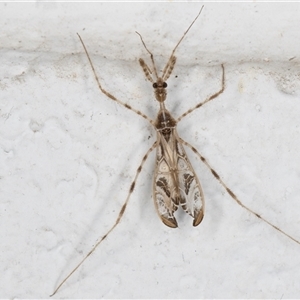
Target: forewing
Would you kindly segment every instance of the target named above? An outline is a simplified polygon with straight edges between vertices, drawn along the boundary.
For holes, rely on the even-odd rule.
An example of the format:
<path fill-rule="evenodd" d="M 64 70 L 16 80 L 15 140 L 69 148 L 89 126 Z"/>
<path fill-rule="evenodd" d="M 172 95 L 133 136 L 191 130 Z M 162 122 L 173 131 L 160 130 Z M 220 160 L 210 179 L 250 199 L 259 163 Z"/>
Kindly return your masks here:
<path fill-rule="evenodd" d="M 153 194 L 155 206 L 160 217 L 164 224 L 168 226 L 173 228 L 178 227 L 177 221 L 174 216 L 174 213 L 177 209 L 180 201 L 176 187 L 175 179 L 171 172 L 170 165 L 170 152 L 167 144 L 163 141 L 164 142 L 160 142 L 157 147 L 156 167 L 155 172 L 153 186 Z"/>
<path fill-rule="evenodd" d="M 177 139 L 177 157 L 178 177 L 180 193 L 180 204 L 184 211 L 190 215 L 194 218 L 193 225 L 194 227 L 200 224 L 204 216 L 204 194 L 201 186 L 197 176 L 189 160 L 183 147 L 178 138 Z"/>

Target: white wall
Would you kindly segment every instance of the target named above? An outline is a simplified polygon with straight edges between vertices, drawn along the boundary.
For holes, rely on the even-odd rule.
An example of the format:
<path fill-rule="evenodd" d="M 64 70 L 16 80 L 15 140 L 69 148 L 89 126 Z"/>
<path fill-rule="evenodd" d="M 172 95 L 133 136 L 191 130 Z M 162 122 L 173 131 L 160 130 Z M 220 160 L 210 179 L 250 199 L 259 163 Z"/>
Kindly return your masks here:
<path fill-rule="evenodd" d="M 151 84 L 146 81 L 138 62 L 139 57 L 150 60 L 135 31 L 141 33 L 147 45 L 155 55 L 159 68 L 163 68 L 174 46 L 200 9 L 202 3 L 39 3 L 0 3 L 0 203 L 1 207 L 0 226 L 0 298 L 45 298 L 112 225 L 118 214 L 143 155 L 155 140 L 155 131 L 145 120 L 110 100 L 99 92 L 76 32 L 80 33 L 91 55 L 102 84 L 110 93 L 154 118 L 158 108 L 154 100 Z M 176 52 L 178 62 L 168 82 L 168 99 L 166 105 L 176 117 L 220 88 L 221 62 L 226 69 L 226 90 L 221 96 L 184 119 L 178 126 L 179 134 L 198 149 L 242 202 L 299 241 L 300 119 L 300 70 L 300 3 L 205 3 L 205 9 Z M 193 229 L 191 217 L 179 214 L 179 229 L 169 229 L 162 224 L 155 211 L 152 198 L 152 177 L 156 154 L 151 154 L 144 166 L 122 221 L 113 233 L 60 290 L 56 297 L 154 298 L 239 297 L 271 298 L 299 297 L 300 246 L 284 236 L 236 204 L 201 162 L 188 150 L 189 156 L 202 184 L 206 198 L 206 213 L 203 223 Z"/>

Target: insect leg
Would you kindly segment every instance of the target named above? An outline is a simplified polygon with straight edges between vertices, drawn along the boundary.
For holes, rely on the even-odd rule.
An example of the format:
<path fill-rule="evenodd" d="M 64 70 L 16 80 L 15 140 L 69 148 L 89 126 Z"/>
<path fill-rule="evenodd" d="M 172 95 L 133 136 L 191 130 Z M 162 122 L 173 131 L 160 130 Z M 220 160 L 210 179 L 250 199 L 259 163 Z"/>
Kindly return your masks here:
<path fill-rule="evenodd" d="M 135 178 L 134 179 L 131 185 L 126 199 L 113 226 L 109 229 L 107 233 L 97 242 L 89 252 L 81 261 L 58 286 L 55 290 L 50 296 L 51 297 L 56 294 L 59 289 L 84 262 L 96 249 L 102 242 L 114 229 L 119 223 L 124 214 L 127 205 L 129 201 L 130 197 L 134 190 L 137 179 L 142 169 L 142 167 L 146 160 L 148 156 L 157 146 L 157 142 L 156 141 L 146 153 L 143 158 L 141 163 L 136 172 Z"/>
<path fill-rule="evenodd" d="M 108 92 L 103 88 L 97 75 L 91 59 L 89 55 L 86 47 L 82 39 L 78 33 L 77 34 L 78 36 L 84 49 L 89 61 L 91 67 L 95 78 L 99 88 L 103 94 L 104 94 L 109 98 L 112 100 L 113 100 L 120 104 L 126 108 L 133 111 L 137 114 L 141 116 L 151 123 L 153 125 L 154 125 L 154 121 L 152 120 L 146 115 L 140 111 L 121 101 L 114 96 Z"/>
<path fill-rule="evenodd" d="M 204 101 L 200 103 L 199 103 L 194 107 L 190 109 L 181 115 L 177 120 L 177 122 L 181 121 L 184 117 L 191 113 L 198 108 L 202 107 L 205 104 L 210 101 L 214 99 L 224 92 L 225 88 L 225 73 L 224 66 L 223 64 L 221 65 L 222 69 L 222 74 L 221 85 L 221 89 L 217 92 L 210 96 Z"/>
<path fill-rule="evenodd" d="M 210 170 L 211 172 L 214 176 L 225 189 L 232 198 L 239 205 L 255 216 L 269 225 L 279 232 L 295 242 L 299 244 L 300 244 L 300 241 L 297 240 L 290 235 L 285 232 L 257 213 L 242 203 L 234 193 L 227 186 L 223 181 L 219 175 L 217 173 L 210 165 L 204 157 L 191 145 L 185 141 L 180 138 L 179 138 L 182 143 L 190 148 L 202 161 Z"/>

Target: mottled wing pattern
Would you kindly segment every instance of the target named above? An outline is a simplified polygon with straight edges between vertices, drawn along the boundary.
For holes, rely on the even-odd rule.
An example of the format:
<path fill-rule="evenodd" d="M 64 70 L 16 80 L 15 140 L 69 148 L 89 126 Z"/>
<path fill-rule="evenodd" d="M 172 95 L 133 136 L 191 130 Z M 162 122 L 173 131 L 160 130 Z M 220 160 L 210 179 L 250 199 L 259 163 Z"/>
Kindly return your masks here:
<path fill-rule="evenodd" d="M 204 212 L 204 197 L 202 189 L 198 179 L 179 140 L 177 133 L 175 129 L 171 129 L 170 133 L 163 135 L 158 133 L 157 159 L 153 187 L 153 193 L 155 205 L 158 213 L 164 224 L 174 228 L 178 226 L 174 213 L 180 205 L 183 209 L 186 212 L 194 218 L 193 226 L 197 226 L 202 221 Z"/>
<path fill-rule="evenodd" d="M 190 215 L 194 218 L 193 225 L 194 227 L 200 224 L 204 216 L 204 194 L 198 178 L 190 162 L 182 145 L 176 138 L 177 156 L 178 178 L 179 183 L 180 195 L 180 204 L 184 211 Z"/>
<path fill-rule="evenodd" d="M 153 186 L 153 194 L 154 198 L 155 206 L 160 217 L 164 224 L 170 227 L 174 228 L 178 226 L 177 222 L 173 214 L 177 210 L 180 200 L 178 196 L 178 192 L 176 190 L 176 184 L 175 179 L 172 173 L 170 162 L 170 152 L 168 148 L 169 146 L 162 142 L 157 146 L 157 159 L 155 172 Z"/>

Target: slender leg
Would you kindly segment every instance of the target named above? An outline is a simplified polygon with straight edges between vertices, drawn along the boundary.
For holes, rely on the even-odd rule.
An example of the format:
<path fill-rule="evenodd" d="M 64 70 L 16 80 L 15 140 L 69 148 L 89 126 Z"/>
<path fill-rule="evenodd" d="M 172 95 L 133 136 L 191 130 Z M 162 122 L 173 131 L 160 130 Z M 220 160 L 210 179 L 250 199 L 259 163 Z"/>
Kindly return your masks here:
<path fill-rule="evenodd" d="M 191 113 L 195 110 L 203 106 L 203 105 L 216 98 L 221 94 L 224 92 L 225 88 L 225 75 L 224 66 L 223 64 L 221 65 L 222 69 L 222 76 L 221 83 L 222 81 L 221 88 L 218 92 L 217 92 L 209 97 L 203 102 L 199 103 L 194 107 L 190 109 L 184 113 L 177 119 L 177 123 L 183 119 L 186 116 Z"/>
<path fill-rule="evenodd" d="M 173 66 L 174 66 L 175 62 L 174 65 L 172 62 L 172 60 L 176 59 L 174 55 L 176 50 L 188 32 L 200 15 L 204 7 L 204 5 L 203 5 L 200 10 L 197 16 L 196 17 L 184 33 L 180 40 L 179 41 L 174 48 L 171 54 L 166 67 L 165 68 L 163 74 L 163 78 L 165 77 L 167 70 L 167 66 L 170 66 L 173 64 Z M 172 70 L 168 72 L 170 73 L 167 77 L 167 79 L 170 75 L 172 71 Z"/>
<path fill-rule="evenodd" d="M 83 41 L 79 34 L 77 33 L 78 36 L 82 44 L 89 61 L 90 64 L 95 78 L 99 88 L 103 94 L 104 94 L 109 98 L 115 101 L 123 106 L 128 109 L 133 111 L 137 114 L 141 116 L 151 123 L 153 125 L 154 125 L 154 121 L 150 119 L 150 118 L 140 111 L 121 101 L 108 92 L 102 87 L 99 79 L 97 75 L 90 57 Z"/>
<path fill-rule="evenodd" d="M 55 290 L 50 296 L 51 297 L 56 294 L 59 289 L 84 262 L 96 249 L 102 242 L 115 228 L 120 222 L 120 221 L 123 216 L 128 203 L 131 195 L 133 193 L 137 179 L 142 169 L 142 167 L 146 160 L 148 156 L 157 146 L 157 142 L 155 142 L 147 152 L 144 156 L 141 163 L 136 172 L 135 178 L 134 179 L 131 185 L 126 199 L 113 226 L 109 229 L 107 233 L 99 240 L 89 252 L 81 261 L 58 286 Z"/>
<path fill-rule="evenodd" d="M 295 242 L 299 244 L 300 244 L 300 241 L 297 240 L 273 224 L 257 213 L 242 203 L 234 193 L 227 186 L 223 181 L 219 175 L 217 173 L 210 165 L 204 157 L 191 145 L 185 141 L 180 138 L 180 141 L 185 145 L 189 147 L 202 161 L 210 170 L 211 172 L 214 176 L 225 189 L 232 198 L 239 205 L 258 218 L 266 223 L 279 232 Z"/>

